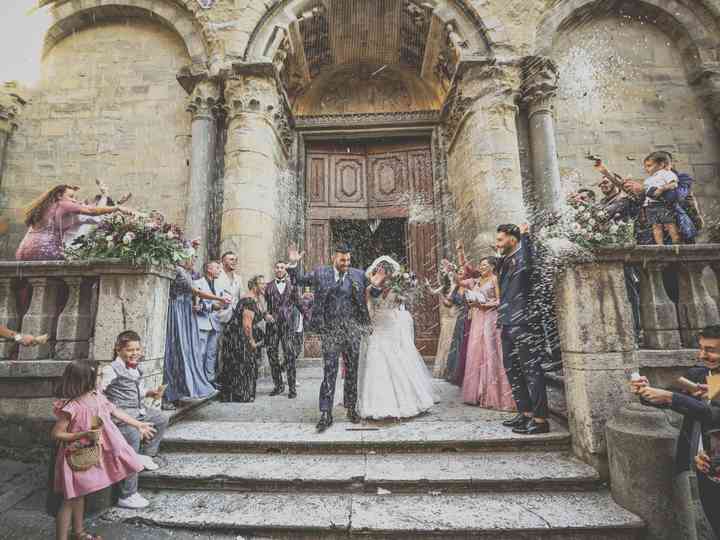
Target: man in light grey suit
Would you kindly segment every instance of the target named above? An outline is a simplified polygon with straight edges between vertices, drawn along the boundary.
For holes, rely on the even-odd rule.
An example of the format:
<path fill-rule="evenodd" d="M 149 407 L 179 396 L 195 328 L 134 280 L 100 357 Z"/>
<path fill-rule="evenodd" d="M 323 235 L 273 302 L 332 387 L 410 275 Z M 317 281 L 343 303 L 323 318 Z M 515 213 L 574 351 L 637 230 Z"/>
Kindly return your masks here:
<path fill-rule="evenodd" d="M 218 349 L 218 341 L 222 328 L 222 324 L 219 318 L 220 310 L 225 307 L 216 302 L 208 300 L 199 300 L 194 309 L 198 324 L 200 339 L 201 356 L 207 378 L 211 382 L 216 381 Z M 218 288 L 217 280 L 221 268 L 219 262 L 211 261 L 203 264 L 203 277 L 194 282 L 194 286 L 201 291 L 214 294 L 223 297 L 224 291 Z"/>

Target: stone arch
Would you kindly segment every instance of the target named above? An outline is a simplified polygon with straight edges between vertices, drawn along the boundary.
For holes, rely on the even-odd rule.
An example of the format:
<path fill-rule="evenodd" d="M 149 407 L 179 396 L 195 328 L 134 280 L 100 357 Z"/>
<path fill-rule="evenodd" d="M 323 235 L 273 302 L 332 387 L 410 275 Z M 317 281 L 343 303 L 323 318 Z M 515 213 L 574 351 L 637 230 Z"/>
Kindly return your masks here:
<path fill-rule="evenodd" d="M 55 45 L 72 33 L 91 26 L 99 22 L 129 18 L 137 18 L 154 21 L 170 29 L 180 36 L 185 45 L 192 64 L 205 69 L 208 64 L 208 48 L 203 36 L 199 23 L 189 11 L 172 2 L 151 0 L 80 0 L 57 5 L 53 11 L 55 21 L 46 34 L 43 49 L 43 57 L 47 55 Z"/>
<path fill-rule="evenodd" d="M 663 0 L 569 0 L 558 4 L 541 20 L 537 30 L 536 54 L 540 56 L 549 55 L 553 46 L 553 41 L 559 33 L 575 24 L 599 15 L 635 15 L 657 26 L 668 35 L 675 39 L 692 71 L 707 63 L 716 61 L 718 48 L 720 44 L 718 37 L 720 29 L 712 13 L 698 3 L 693 5 L 694 9 L 678 1 L 670 2 Z"/>
<path fill-rule="evenodd" d="M 468 43 L 471 53 L 482 54 L 495 53 L 498 48 L 507 47 L 508 35 L 500 21 L 489 13 L 489 8 L 476 8 L 469 0 L 430 0 L 423 2 L 423 6 L 429 6 L 441 21 L 455 25 L 457 31 Z M 282 0 L 264 14 L 252 32 L 244 53 L 244 61 L 255 61 L 272 60 L 281 44 L 281 40 L 277 39 L 277 27 L 287 29 L 291 23 L 311 11 L 321 3 L 317 0 Z"/>

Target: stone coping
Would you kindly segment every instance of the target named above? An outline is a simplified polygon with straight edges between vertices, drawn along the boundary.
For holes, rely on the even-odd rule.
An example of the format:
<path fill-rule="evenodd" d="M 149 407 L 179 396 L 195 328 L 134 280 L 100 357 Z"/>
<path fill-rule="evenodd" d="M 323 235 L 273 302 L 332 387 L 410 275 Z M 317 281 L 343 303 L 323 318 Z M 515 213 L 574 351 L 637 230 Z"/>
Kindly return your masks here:
<path fill-rule="evenodd" d="M 640 368 L 673 368 L 692 367 L 698 363 L 696 349 L 660 350 L 640 349 L 637 355 Z"/>
<path fill-rule="evenodd" d="M 0 361 L 0 379 L 27 378 L 52 378 L 61 377 L 65 368 L 71 361 L 47 360 L 36 360 L 32 361 L 14 360 L 7 361 Z"/>
<path fill-rule="evenodd" d="M 649 262 L 658 263 L 689 262 L 720 262 L 720 244 L 704 244 L 661 246 L 636 246 L 629 248 L 624 247 L 610 248 L 600 248 L 591 251 L 589 256 L 585 254 L 576 254 L 562 246 L 555 250 L 557 255 L 566 255 L 569 261 L 573 261 L 577 264 L 592 264 L 604 262 L 615 262 L 645 264 Z M 572 245 L 567 243 L 568 248 Z"/>
<path fill-rule="evenodd" d="M 116 259 L 92 259 L 84 261 L 0 261 L 0 277 L 36 277 L 97 276 L 110 274 L 121 275 L 154 275 L 169 279 L 174 279 L 174 269 L 170 268 L 152 265 L 146 265 L 134 266 Z"/>

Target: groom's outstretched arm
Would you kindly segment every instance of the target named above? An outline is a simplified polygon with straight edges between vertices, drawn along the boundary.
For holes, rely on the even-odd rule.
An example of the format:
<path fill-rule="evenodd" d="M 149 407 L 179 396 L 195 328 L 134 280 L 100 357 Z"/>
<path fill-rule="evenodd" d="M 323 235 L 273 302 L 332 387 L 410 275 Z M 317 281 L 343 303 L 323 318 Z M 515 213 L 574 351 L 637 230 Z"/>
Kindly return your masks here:
<path fill-rule="evenodd" d="M 287 271 L 292 283 L 301 287 L 309 287 L 316 288 L 318 281 L 318 268 L 308 273 L 304 273 L 299 263 L 291 263 L 287 265 Z"/>

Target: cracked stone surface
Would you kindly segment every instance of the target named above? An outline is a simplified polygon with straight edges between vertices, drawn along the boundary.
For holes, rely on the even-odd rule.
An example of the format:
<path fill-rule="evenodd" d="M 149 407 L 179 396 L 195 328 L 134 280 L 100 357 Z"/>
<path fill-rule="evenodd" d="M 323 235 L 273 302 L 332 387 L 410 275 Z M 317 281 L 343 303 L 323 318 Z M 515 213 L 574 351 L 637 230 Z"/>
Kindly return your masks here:
<path fill-rule="evenodd" d="M 338 495 L 308 496 L 203 492 L 190 493 L 173 491 L 149 495 L 151 508 L 134 512 L 115 508 L 107 515 L 107 519 L 139 520 L 152 525 L 170 524 L 191 528 L 204 528 L 210 525 L 224 531 L 252 529 L 256 531 L 286 529 L 323 532 L 341 529 L 374 532 L 427 531 L 463 533 L 496 531 L 589 530 L 642 527 L 641 521 L 615 504 L 607 492 L 548 494 L 533 493 L 488 494 L 448 496 L 396 496 Z"/>
<path fill-rule="evenodd" d="M 170 453 L 164 456 L 166 465 L 158 471 L 142 473 L 143 480 L 152 480 L 152 487 L 163 485 L 163 480 L 210 481 L 221 479 L 236 481 L 259 481 L 279 484 L 297 481 L 314 485 L 364 481 L 371 484 L 414 484 L 420 481 L 474 484 L 479 490 L 483 484 L 519 483 L 526 487 L 530 483 L 549 482 L 573 482 L 591 484 L 599 479 L 593 468 L 566 454 L 551 452 L 477 452 L 473 453 L 409 454 L 324 455 L 286 454 L 202 454 Z"/>

